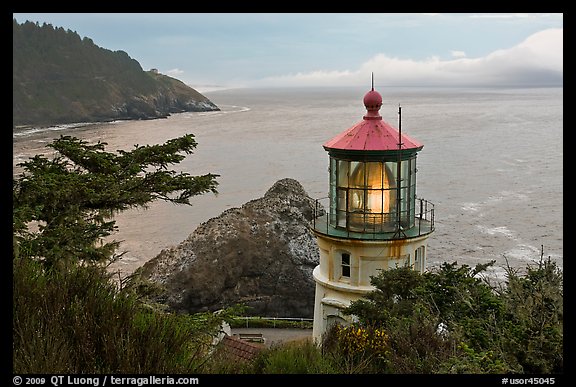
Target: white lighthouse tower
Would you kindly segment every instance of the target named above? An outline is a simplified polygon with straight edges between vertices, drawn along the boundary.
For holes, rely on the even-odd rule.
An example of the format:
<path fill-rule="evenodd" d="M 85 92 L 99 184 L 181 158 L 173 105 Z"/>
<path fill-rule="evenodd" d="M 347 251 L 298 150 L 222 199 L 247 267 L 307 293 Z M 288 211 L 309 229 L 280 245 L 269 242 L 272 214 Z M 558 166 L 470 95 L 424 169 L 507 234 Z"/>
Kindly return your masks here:
<path fill-rule="evenodd" d="M 400 107 L 398 130 L 385 122 L 379 112 L 382 105 L 382 96 L 373 88 L 365 94 L 363 101 L 367 111 L 361 121 L 322 145 L 329 155 L 329 195 L 323 206 L 327 210 L 315 218 L 313 227 L 320 253 L 320 264 L 312 271 L 316 283 L 313 337 L 318 343 L 325 331 L 334 323 L 348 324 L 351 316 L 342 315 L 341 310 L 374 289 L 369 281 L 381 271 L 407 265 L 422 273 L 426 266 L 427 239 L 434 230 L 434 208 L 433 204 L 416 196 L 416 154 L 423 148 L 422 144 L 402 133 Z"/>

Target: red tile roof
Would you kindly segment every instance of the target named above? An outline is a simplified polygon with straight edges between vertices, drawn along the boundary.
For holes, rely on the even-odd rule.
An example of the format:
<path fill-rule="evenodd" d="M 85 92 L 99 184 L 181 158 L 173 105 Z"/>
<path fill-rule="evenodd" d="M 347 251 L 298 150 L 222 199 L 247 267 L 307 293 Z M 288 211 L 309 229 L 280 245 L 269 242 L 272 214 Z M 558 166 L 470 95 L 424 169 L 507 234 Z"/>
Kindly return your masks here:
<path fill-rule="evenodd" d="M 255 358 L 258 353 L 264 348 L 264 346 L 245 341 L 238 338 L 226 335 L 221 342 L 223 348 L 222 348 L 226 355 L 230 356 L 235 359 L 243 361 L 249 361 Z"/>

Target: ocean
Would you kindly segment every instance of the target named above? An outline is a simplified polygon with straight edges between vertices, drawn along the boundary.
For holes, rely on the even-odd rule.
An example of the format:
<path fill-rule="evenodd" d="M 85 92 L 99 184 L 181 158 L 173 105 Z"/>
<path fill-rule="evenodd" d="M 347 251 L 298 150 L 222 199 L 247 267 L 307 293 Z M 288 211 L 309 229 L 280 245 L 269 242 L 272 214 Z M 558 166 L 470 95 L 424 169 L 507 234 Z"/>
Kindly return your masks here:
<path fill-rule="evenodd" d="M 380 113 L 385 121 L 398 128 L 398 106 L 402 107 L 402 132 L 424 144 L 417 158 L 417 195 L 435 204 L 435 230 L 428 240 L 428 269 L 446 262 L 472 266 L 493 260 L 497 262 L 488 274 L 502 279 L 507 266 L 521 269 L 539 262 L 541 251 L 563 269 L 563 88 L 482 89 L 478 88 L 408 88 L 375 86 L 384 99 Z M 91 142 L 106 141 L 108 150 L 131 150 L 134 145 L 155 144 L 189 133 L 194 134 L 199 146 L 176 168 L 194 175 L 213 173 L 220 175 L 217 195 L 206 194 L 192 198 L 192 207 L 154 201 L 148 209 L 129 210 L 116 216 L 119 231 L 112 238 L 123 241 L 120 249 L 128 252 L 109 268 L 126 276 L 164 249 L 180 244 L 200 224 L 228 209 L 262 196 L 278 180 L 288 177 L 298 180 L 311 197 L 320 198 L 328 195 L 328 155 L 322 144 L 361 120 L 365 112 L 362 100 L 369 88 L 272 88 L 268 89 L 230 89 L 203 93 L 222 111 L 173 114 L 165 119 L 70 125 L 47 128 L 20 129 L 13 132 L 13 172 L 19 172 L 16 164 L 35 154 L 52 155 L 46 144 L 62 135 L 71 135 Z"/>

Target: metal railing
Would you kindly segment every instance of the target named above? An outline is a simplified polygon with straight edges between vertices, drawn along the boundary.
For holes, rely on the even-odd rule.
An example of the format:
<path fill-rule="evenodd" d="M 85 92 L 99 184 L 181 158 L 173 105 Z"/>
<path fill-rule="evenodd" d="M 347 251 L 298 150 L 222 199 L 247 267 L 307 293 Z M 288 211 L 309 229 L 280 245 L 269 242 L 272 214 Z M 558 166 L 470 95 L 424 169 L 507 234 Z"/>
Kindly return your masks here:
<path fill-rule="evenodd" d="M 289 321 L 297 323 L 301 323 L 302 325 L 306 322 L 313 322 L 313 318 L 305 318 L 275 317 L 270 317 L 250 316 L 244 316 L 240 317 L 237 317 L 238 320 L 243 319 L 245 320 L 246 328 L 249 328 L 249 322 L 254 320 L 261 321 L 272 321 L 272 327 L 275 328 L 276 326 L 276 321 Z"/>
<path fill-rule="evenodd" d="M 405 222 L 401 222 L 400 227 L 400 232 L 398 232 L 398 225 L 396 222 L 384 221 L 389 214 L 363 214 L 365 221 L 360 223 L 356 222 L 351 222 L 350 219 L 357 219 L 358 213 L 346 213 L 346 222 L 345 226 L 336 226 L 336 220 L 330 220 L 329 197 L 315 199 L 314 217 L 313 220 L 313 229 L 320 234 L 351 239 L 389 240 L 409 238 L 421 236 L 429 234 L 434 231 L 434 204 L 422 198 L 416 198 L 416 212 L 414 216 L 414 223 L 411 222 L 411 227 L 402 227 Z M 366 217 L 372 217 L 372 223 L 370 220 L 366 221 Z M 327 203 L 326 207 L 323 203 Z"/>

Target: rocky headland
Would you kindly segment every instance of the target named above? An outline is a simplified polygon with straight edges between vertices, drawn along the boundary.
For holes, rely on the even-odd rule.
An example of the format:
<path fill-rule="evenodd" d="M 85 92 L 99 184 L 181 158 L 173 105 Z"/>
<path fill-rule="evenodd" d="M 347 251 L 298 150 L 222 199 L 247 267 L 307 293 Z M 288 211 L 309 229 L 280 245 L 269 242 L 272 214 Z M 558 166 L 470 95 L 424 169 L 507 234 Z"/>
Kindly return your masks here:
<path fill-rule="evenodd" d="M 232 208 L 200 225 L 189 237 L 177 246 L 165 250 L 136 271 L 136 275 L 159 286 L 162 290 L 155 300 L 169 306 L 171 310 L 191 313 L 216 310 L 239 304 L 247 307 L 246 314 L 273 317 L 304 317 L 309 318 L 313 317 L 315 285 L 311 271 L 319 264 L 319 252 L 310 225 L 314 215 L 315 200 L 309 197 L 299 182 L 293 179 L 286 178 L 276 182 L 263 197 L 248 202 L 238 208 Z"/>
<path fill-rule="evenodd" d="M 206 97 L 179 80 L 160 73 L 156 68 L 145 72 L 139 63 L 122 50 L 112 51 L 98 46 L 88 37 L 81 38 L 77 33 L 47 24 L 40 25 L 28 21 L 20 25 L 13 19 L 13 128 L 36 126 L 44 127 L 64 124 L 164 118 L 173 113 L 192 111 L 216 111 L 220 109 Z"/>

